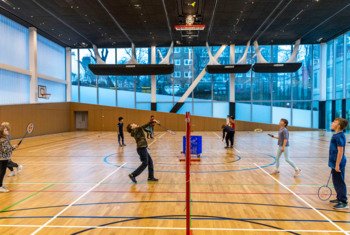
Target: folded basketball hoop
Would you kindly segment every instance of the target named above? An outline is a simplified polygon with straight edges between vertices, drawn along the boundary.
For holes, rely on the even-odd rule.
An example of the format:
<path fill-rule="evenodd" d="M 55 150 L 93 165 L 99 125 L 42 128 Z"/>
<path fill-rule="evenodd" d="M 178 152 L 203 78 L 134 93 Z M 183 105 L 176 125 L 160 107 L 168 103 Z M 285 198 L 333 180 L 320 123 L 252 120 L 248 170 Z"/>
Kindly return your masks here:
<path fill-rule="evenodd" d="M 205 25 L 201 24 L 196 24 L 192 25 L 175 25 L 175 30 L 180 31 L 201 31 L 205 29 Z"/>
<path fill-rule="evenodd" d="M 52 94 L 47 93 L 43 93 L 45 94 L 42 94 L 42 98 L 47 99 L 49 99 L 51 95 Z"/>
<path fill-rule="evenodd" d="M 49 99 L 51 95 L 52 94 L 47 93 L 47 89 L 46 86 L 40 85 L 38 85 L 38 98 Z"/>

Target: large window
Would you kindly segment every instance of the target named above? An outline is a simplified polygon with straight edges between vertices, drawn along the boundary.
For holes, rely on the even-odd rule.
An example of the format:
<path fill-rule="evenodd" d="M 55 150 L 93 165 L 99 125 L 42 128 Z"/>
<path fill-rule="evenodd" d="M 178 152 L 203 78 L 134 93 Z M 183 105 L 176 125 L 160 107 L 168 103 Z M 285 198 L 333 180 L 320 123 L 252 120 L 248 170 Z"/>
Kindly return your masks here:
<path fill-rule="evenodd" d="M 253 71 L 252 76 L 252 92 L 253 94 L 252 99 L 258 101 L 270 101 L 271 99 L 271 77 L 272 75 L 268 73 L 254 73 Z M 271 61 L 271 46 L 260 46 L 260 49 L 261 53 L 267 61 Z M 253 55 L 256 63 L 256 54 Z"/>
<path fill-rule="evenodd" d="M 346 102 L 346 117 L 345 117 L 349 122 L 350 118 L 350 99 L 347 99 Z M 348 125 L 347 128 L 347 130 L 350 130 L 350 125 Z"/>
<path fill-rule="evenodd" d="M 313 67 L 313 46 L 311 45 L 301 45 L 299 48 L 298 58 L 298 62 L 302 62 L 302 66 L 297 72 L 293 73 L 292 72 L 293 90 L 293 100 L 311 100 L 312 85 Z"/>
<path fill-rule="evenodd" d="M 335 66 L 334 64 L 335 72 L 335 98 L 338 99 L 342 99 L 343 97 L 343 91 L 344 63 L 344 35 L 341 36 L 334 40 L 335 58 Z"/>
<path fill-rule="evenodd" d="M 312 66 L 313 73 L 313 87 L 312 85 L 313 100 L 319 100 L 320 96 L 320 45 L 313 44 L 313 68 Z"/>
<path fill-rule="evenodd" d="M 79 80 L 80 84 L 80 102 L 84 103 L 97 104 L 97 76 L 93 74 L 89 68 L 88 67 L 89 64 L 93 64 L 96 63 L 91 49 L 80 49 L 79 54 L 79 61 L 80 67 L 79 65 L 80 76 Z"/>
<path fill-rule="evenodd" d="M 0 14 L 0 30 L 1 34 L 0 39 L 0 85 L 1 89 L 0 104 L 18 104 L 29 103 L 31 93 L 37 94 L 36 87 L 30 91 L 30 75 L 31 73 L 29 65 L 29 29 L 13 21 Z M 48 92 L 51 96 L 49 100 L 39 98 L 38 102 L 66 102 L 66 85 L 64 81 L 66 76 L 65 71 L 65 58 L 66 60 L 65 48 L 53 42 L 38 34 L 36 40 L 37 50 L 32 52 L 37 54 L 37 60 L 32 64 L 37 66 L 37 84 L 46 86 Z M 63 81 L 61 82 L 55 82 L 55 78 Z"/>
<path fill-rule="evenodd" d="M 25 27 L 15 22 L 0 14 L 0 33 L 1 31 L 0 40 L 0 50 L 1 48 L 0 57 L 0 64 L 5 64 L 15 66 L 24 69 L 29 69 L 29 30 Z"/>
<path fill-rule="evenodd" d="M 327 68 L 326 77 L 326 97 L 329 101 L 329 99 L 333 99 L 333 88 L 334 80 L 333 82 L 334 74 L 334 41 L 331 41 L 327 43 L 327 55 L 326 64 Z"/>
<path fill-rule="evenodd" d="M 38 41 L 37 46 L 38 73 L 50 76 L 58 79 L 65 80 L 65 48 L 47 39 L 40 35 L 38 35 L 37 40 Z"/>
<path fill-rule="evenodd" d="M 79 71 L 78 73 L 80 63 L 79 62 L 79 58 L 78 54 L 79 50 L 77 49 L 72 49 L 71 52 L 71 74 L 72 92 L 72 101 L 75 102 L 79 102 L 79 76 L 78 78 Z"/>
<path fill-rule="evenodd" d="M 229 113 L 230 79 L 235 79 L 236 117 L 239 120 L 253 121 L 265 123 L 277 123 L 282 118 L 286 118 L 294 125 L 309 127 L 318 125 L 318 103 L 320 83 L 320 45 L 301 45 L 297 60 L 302 63 L 302 67 L 297 73 L 255 73 L 251 71 L 245 74 L 211 74 L 205 73 L 201 80 L 188 97 L 179 113 L 190 111 L 195 115 L 211 116 L 224 118 Z M 142 109 L 150 109 L 151 91 L 151 76 L 135 76 L 97 77 L 90 74 L 84 67 L 83 60 L 94 63 L 92 55 L 88 49 L 81 49 L 73 55 L 80 54 L 80 80 L 71 78 L 76 84 L 80 83 L 83 88 L 80 89 L 80 100 L 84 102 L 84 89 L 89 88 L 92 93 L 89 103 L 97 102 L 114 106 Z M 158 111 L 169 112 L 191 85 L 194 80 L 200 75 L 209 61 L 209 58 L 206 47 L 175 47 L 171 60 L 176 66 L 173 74 L 156 76 L 156 99 Z M 270 62 L 284 62 L 291 56 L 293 45 L 264 45 L 259 47 L 265 59 Z M 131 59 L 131 48 L 119 48 L 117 49 L 108 49 L 108 55 L 119 64 L 126 64 Z M 138 63 L 150 64 L 150 48 L 136 48 L 136 56 Z M 217 60 L 222 64 L 230 64 L 230 48 L 226 47 Z M 169 49 L 161 47 L 157 49 L 156 60 L 158 64 L 167 53 Z M 237 62 L 243 55 L 246 46 L 235 46 L 235 61 Z M 247 63 L 253 63 L 257 60 L 254 48 L 250 47 L 247 59 Z M 220 46 L 215 46 L 211 48 L 213 56 L 219 50 Z M 298 114 L 307 115 L 304 119 Z M 332 67 L 332 63 L 328 63 L 328 67 Z M 106 55 L 107 51 L 99 52 Z M 98 90 L 96 90 L 96 78 Z"/>
<path fill-rule="evenodd" d="M 306 127 L 311 127 L 311 107 L 312 103 L 310 102 L 293 102 L 292 119 L 292 124 L 293 126 Z"/>
<path fill-rule="evenodd" d="M 251 99 L 251 84 L 252 80 L 251 78 L 252 72 L 250 71 L 247 73 L 239 74 L 235 74 L 235 94 L 236 100 L 241 101 L 250 101 Z M 237 64 L 238 60 L 242 58 L 245 48 L 245 46 L 237 46 L 235 49 L 235 60 Z M 250 63 L 251 58 L 251 54 L 252 48 L 250 47 L 247 59 L 249 62 L 247 63 Z"/>
<path fill-rule="evenodd" d="M 350 33 L 349 31 L 346 35 L 345 33 L 346 50 L 346 67 L 345 65 L 346 73 L 346 97 L 349 98 L 350 98 Z M 349 105 L 348 107 L 350 108 Z M 347 110 L 349 110 L 348 108 Z"/>

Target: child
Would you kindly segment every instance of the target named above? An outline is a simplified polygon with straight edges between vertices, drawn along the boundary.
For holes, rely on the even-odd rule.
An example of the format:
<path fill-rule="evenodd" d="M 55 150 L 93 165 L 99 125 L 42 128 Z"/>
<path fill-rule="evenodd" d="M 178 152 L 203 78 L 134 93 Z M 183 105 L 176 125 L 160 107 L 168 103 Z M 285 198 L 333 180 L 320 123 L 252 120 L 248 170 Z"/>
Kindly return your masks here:
<path fill-rule="evenodd" d="M 301 172 L 301 169 L 300 169 L 295 165 L 293 161 L 289 159 L 289 133 L 287 128 L 288 124 L 288 120 L 282 118 L 279 123 L 280 128 L 278 133 L 278 137 L 273 137 L 275 136 L 271 135 L 272 138 L 278 139 L 278 147 L 276 159 L 276 169 L 271 173 L 274 174 L 278 174 L 279 172 L 279 161 L 282 154 L 283 153 L 284 153 L 285 159 L 287 163 L 288 163 L 294 168 L 295 172 L 294 177 L 299 176 Z"/>
<path fill-rule="evenodd" d="M 151 138 L 152 140 L 154 137 L 154 128 L 155 124 L 156 124 L 154 115 L 151 115 L 150 120 L 150 124 L 148 128 L 149 131 L 147 133 L 147 138 Z"/>
<path fill-rule="evenodd" d="M 235 128 L 235 120 L 233 116 L 229 116 L 229 124 L 233 130 L 232 135 L 232 146 L 234 142 Z"/>
<path fill-rule="evenodd" d="M 231 144 L 230 147 L 231 148 L 233 148 L 233 137 L 234 129 L 229 125 L 222 125 L 223 132 L 223 136 L 222 141 L 225 139 L 226 140 L 226 144 L 225 148 L 229 148 L 229 140 Z M 226 135 L 226 139 L 225 137 Z"/>
<path fill-rule="evenodd" d="M 10 159 L 7 164 L 7 168 L 10 170 L 10 174 L 8 174 L 8 177 L 10 177 L 14 176 L 18 173 L 22 171 L 23 167 L 22 165 L 18 165 L 18 164 L 14 162 Z M 14 172 L 14 167 L 17 168 L 17 173 L 15 170 Z"/>
<path fill-rule="evenodd" d="M 117 124 L 118 126 L 118 142 L 120 147 L 126 146 L 124 142 L 123 126 L 123 117 L 119 117 L 118 119 L 119 123 Z"/>
<path fill-rule="evenodd" d="M 153 123 L 154 122 L 159 123 L 158 121 L 154 119 L 153 122 L 150 122 L 142 126 L 141 127 L 134 123 L 130 124 L 127 127 L 127 131 L 132 135 L 130 136 L 134 137 L 137 144 L 137 152 L 140 157 L 140 159 L 142 163 L 135 171 L 130 174 L 129 173 L 129 178 L 135 183 L 137 183 L 136 178 L 139 175 L 144 171 L 147 166 L 148 166 L 148 181 L 159 181 L 154 176 L 153 161 L 150 155 L 147 150 L 148 145 L 147 142 L 144 131 L 148 132 L 150 130 L 148 129 Z"/>
<path fill-rule="evenodd" d="M 1 123 L 0 128 L 0 192 L 4 193 L 5 192 L 9 192 L 9 190 L 4 187 L 3 184 L 3 180 L 6 172 L 6 168 L 8 163 L 8 161 L 11 157 L 12 153 L 13 150 L 17 148 L 17 146 L 13 146 L 11 145 L 9 140 L 10 132 L 10 127 L 9 123 Z"/>
<path fill-rule="evenodd" d="M 330 144 L 329 153 L 329 158 L 328 165 L 331 169 L 332 179 L 335 190 L 337 194 L 337 198 L 329 202 L 337 204 L 332 207 L 337 210 L 345 209 L 349 208 L 347 200 L 347 190 L 345 182 L 345 168 L 347 159 L 344 154 L 345 152 L 346 139 L 343 130 L 347 127 L 348 123 L 347 119 L 340 118 L 336 118 L 331 125 L 331 129 L 336 132 L 332 137 Z"/>

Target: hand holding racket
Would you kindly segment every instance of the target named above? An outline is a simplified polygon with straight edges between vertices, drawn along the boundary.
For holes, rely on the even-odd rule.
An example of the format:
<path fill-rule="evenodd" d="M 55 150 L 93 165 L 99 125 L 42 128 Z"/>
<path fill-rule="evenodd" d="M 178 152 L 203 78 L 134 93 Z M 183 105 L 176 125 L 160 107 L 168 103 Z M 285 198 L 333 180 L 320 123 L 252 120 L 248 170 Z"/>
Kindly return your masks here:
<path fill-rule="evenodd" d="M 21 139 L 17 145 L 17 147 L 19 147 L 23 140 L 28 134 L 32 133 L 34 129 L 34 125 L 33 123 L 29 123 L 27 126 L 26 131 L 24 135 Z"/>
<path fill-rule="evenodd" d="M 331 172 L 330 174 L 326 185 L 321 186 L 318 190 L 318 195 L 319 199 L 323 201 L 327 201 L 332 195 L 332 190 L 329 186 L 330 179 L 331 177 Z"/>

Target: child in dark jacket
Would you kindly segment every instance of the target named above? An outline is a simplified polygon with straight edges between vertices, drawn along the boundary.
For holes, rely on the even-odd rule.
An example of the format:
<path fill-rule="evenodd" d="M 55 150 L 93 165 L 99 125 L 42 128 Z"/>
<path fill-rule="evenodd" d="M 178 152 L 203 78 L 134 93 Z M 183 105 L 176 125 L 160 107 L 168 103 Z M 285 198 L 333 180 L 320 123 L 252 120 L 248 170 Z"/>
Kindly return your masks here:
<path fill-rule="evenodd" d="M 149 127 L 155 123 L 160 123 L 156 120 L 153 121 L 148 123 L 142 126 L 138 126 L 138 125 L 134 123 L 130 124 L 127 126 L 127 130 L 135 140 L 137 144 L 137 152 L 140 157 L 141 162 L 142 162 L 140 166 L 133 172 L 129 174 L 129 178 L 135 183 L 137 183 L 136 178 L 139 175 L 144 171 L 147 166 L 148 168 L 148 181 L 158 181 L 158 179 L 154 177 L 154 174 L 153 161 L 150 155 L 147 150 L 148 145 L 144 131 L 149 132 Z"/>
<path fill-rule="evenodd" d="M 223 132 L 223 136 L 222 140 L 226 139 L 226 147 L 224 148 L 233 148 L 233 144 L 234 130 L 230 125 L 222 125 Z M 230 145 L 229 147 L 229 143 L 230 141 Z"/>

